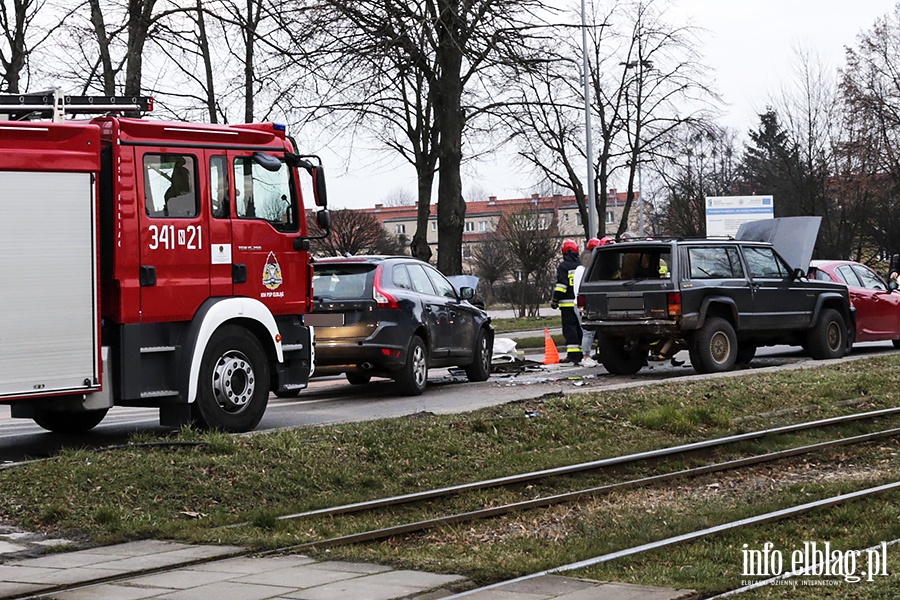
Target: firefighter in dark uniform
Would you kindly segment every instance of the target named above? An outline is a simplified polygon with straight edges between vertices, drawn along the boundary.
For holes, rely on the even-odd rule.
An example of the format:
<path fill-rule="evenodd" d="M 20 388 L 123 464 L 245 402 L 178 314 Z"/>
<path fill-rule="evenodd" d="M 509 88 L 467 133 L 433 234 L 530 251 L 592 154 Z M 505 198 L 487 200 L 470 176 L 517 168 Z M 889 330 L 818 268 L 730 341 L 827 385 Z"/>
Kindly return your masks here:
<path fill-rule="evenodd" d="M 583 356 L 581 347 L 582 337 L 582 332 L 578 316 L 576 312 L 574 279 L 575 271 L 581 263 L 577 242 L 567 239 L 563 242 L 561 250 L 564 257 L 557 269 L 556 282 L 551 299 L 551 309 L 559 308 L 561 312 L 562 330 L 566 344 L 566 358 L 561 362 L 580 364 Z"/>

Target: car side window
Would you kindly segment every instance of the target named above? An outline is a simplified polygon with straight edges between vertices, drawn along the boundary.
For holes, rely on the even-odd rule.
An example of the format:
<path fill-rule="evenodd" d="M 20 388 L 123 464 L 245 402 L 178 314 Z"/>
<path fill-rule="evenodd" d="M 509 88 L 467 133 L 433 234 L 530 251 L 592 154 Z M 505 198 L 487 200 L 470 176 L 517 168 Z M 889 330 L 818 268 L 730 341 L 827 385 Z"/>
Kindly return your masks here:
<path fill-rule="evenodd" d="M 428 276 L 420 265 L 407 265 L 407 270 L 409 274 L 413 289 L 419 293 L 431 295 L 436 295 L 434 289 Z"/>
<path fill-rule="evenodd" d="M 434 269 L 425 267 L 425 270 L 429 277 L 437 293 L 437 295 L 451 299 L 458 299 L 455 289 L 451 283 L 439 272 Z"/>
<path fill-rule="evenodd" d="M 743 277 L 743 269 L 735 248 L 690 248 L 688 252 L 690 268 L 690 279 L 732 278 Z"/>
<path fill-rule="evenodd" d="M 751 277 L 756 278 L 770 279 L 775 278 L 786 278 L 789 272 L 783 263 L 778 258 L 775 254 L 772 248 L 744 247 L 743 250 L 745 258 L 747 262 Z"/>
<path fill-rule="evenodd" d="M 844 283 L 849 286 L 856 287 L 864 287 L 857 276 L 849 265 L 843 265 L 836 268 L 836 272 L 839 278 Z"/>
<path fill-rule="evenodd" d="M 403 289 L 412 290 L 413 288 L 407 269 L 404 265 L 394 265 L 391 272 L 392 282 L 395 287 Z"/>
<path fill-rule="evenodd" d="M 859 278 L 865 288 L 883 291 L 888 289 L 886 285 L 879 276 L 867 268 L 860 265 L 852 265 L 853 270 Z"/>

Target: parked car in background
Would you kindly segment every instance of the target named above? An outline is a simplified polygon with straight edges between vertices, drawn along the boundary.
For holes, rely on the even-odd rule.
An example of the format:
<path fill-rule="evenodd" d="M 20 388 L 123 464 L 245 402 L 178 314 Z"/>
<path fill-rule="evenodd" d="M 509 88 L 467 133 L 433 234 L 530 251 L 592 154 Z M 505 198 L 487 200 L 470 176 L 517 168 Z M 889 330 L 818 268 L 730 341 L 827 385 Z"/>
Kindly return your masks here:
<path fill-rule="evenodd" d="M 857 262 L 844 260 L 816 260 L 810 262 L 809 278 L 846 284 L 856 313 L 853 341 L 857 342 L 890 340 L 895 348 L 900 348 L 900 292 L 891 291 L 887 282 L 878 274 L 866 265 Z"/>
<path fill-rule="evenodd" d="M 315 375 L 343 373 L 351 384 L 365 384 L 374 376 L 393 378 L 403 395 L 419 395 L 425 390 L 429 367 L 457 367 L 464 368 L 469 381 L 483 381 L 489 378 L 494 334 L 490 319 L 485 311 L 468 302 L 475 295 L 472 287 L 455 288 L 446 277 L 429 264 L 407 256 L 355 256 L 319 259 L 314 262 L 314 310 L 305 316 L 304 322 L 315 326 Z"/>

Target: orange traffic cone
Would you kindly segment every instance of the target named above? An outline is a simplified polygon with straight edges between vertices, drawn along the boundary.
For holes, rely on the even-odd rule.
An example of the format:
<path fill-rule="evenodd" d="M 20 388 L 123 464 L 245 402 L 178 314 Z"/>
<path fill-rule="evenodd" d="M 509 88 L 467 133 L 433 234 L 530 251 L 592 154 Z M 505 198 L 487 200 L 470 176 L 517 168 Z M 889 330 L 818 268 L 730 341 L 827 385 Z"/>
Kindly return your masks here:
<path fill-rule="evenodd" d="M 547 328 L 544 329 L 545 337 L 545 351 L 544 364 L 560 364 L 560 357 L 556 346 Z"/>

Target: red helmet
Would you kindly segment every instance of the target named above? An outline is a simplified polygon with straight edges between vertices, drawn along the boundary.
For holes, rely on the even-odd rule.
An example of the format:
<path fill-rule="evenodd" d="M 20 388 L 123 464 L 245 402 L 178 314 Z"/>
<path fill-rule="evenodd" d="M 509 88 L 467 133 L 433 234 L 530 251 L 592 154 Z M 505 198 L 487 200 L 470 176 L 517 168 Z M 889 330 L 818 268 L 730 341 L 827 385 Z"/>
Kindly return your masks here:
<path fill-rule="evenodd" d="M 561 252 L 564 254 L 570 252 L 578 253 L 579 252 L 577 243 L 571 239 L 567 239 L 562 242 Z"/>
<path fill-rule="evenodd" d="M 603 245 L 602 241 L 595 237 L 590 239 L 589 239 L 586 245 L 586 250 L 591 250 L 602 245 Z"/>
<path fill-rule="evenodd" d="M 601 246 L 609 244 L 613 244 L 615 243 L 615 239 L 611 236 L 606 236 L 599 241 L 599 245 Z"/>

